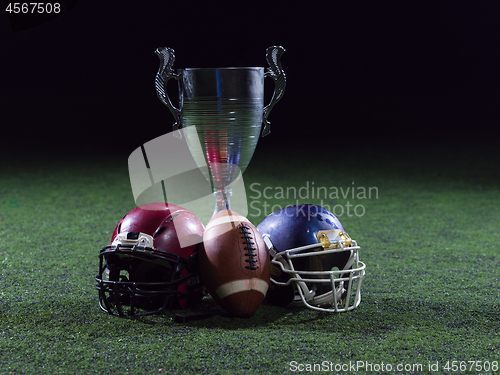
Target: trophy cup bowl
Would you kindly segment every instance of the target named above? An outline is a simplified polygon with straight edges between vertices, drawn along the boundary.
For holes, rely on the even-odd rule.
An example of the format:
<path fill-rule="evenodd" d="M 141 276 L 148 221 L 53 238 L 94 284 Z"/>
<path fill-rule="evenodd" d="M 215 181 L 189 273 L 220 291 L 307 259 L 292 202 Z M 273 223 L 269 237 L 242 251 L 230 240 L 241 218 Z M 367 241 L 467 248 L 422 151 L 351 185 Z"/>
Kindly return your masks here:
<path fill-rule="evenodd" d="M 192 156 L 199 167 L 205 165 L 209 168 L 202 168 L 205 177 L 211 184 L 216 200 L 214 214 L 224 209 L 230 209 L 231 183 L 245 171 L 253 155 L 260 135 L 265 136 L 270 133 L 270 124 L 267 118 L 272 108 L 283 95 L 286 83 L 280 60 L 284 47 L 273 46 L 266 49 L 266 58 L 269 65 L 266 71 L 261 67 L 193 68 L 177 69 L 176 73 L 172 68 L 175 58 L 174 50 L 167 47 L 159 48 L 155 51 L 160 60 L 160 67 L 156 76 L 155 85 L 158 97 L 170 110 L 175 118 L 174 131 L 194 126 L 196 131 L 179 132 L 179 136 L 184 134 Z M 179 91 L 179 108 L 175 107 L 168 96 L 166 87 L 168 82 L 172 78 L 178 81 Z M 264 80 L 267 76 L 275 80 L 275 89 L 270 103 L 264 107 Z"/>

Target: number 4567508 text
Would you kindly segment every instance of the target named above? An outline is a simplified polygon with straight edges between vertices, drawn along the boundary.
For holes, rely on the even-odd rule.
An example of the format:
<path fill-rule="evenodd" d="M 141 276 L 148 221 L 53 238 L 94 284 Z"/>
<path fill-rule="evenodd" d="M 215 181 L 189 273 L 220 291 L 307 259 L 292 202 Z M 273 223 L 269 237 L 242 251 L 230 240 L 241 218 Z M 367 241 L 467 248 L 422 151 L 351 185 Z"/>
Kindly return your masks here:
<path fill-rule="evenodd" d="M 34 14 L 39 13 L 37 14 L 48 13 L 61 13 L 61 3 L 8 3 L 5 12 L 17 14 L 21 13 L 25 14 L 27 13 Z"/>

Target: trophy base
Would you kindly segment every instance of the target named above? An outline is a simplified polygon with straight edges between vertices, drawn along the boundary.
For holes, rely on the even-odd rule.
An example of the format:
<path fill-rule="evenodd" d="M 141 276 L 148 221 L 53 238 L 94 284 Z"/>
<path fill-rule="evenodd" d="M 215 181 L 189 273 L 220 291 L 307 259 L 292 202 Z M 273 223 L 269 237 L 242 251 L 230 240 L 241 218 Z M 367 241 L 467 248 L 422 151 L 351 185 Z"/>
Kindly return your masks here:
<path fill-rule="evenodd" d="M 223 210 L 230 210 L 230 198 L 232 194 L 232 193 L 231 189 L 227 189 L 223 190 L 219 190 L 213 193 L 216 198 L 215 208 L 214 211 L 213 216 L 219 212 Z"/>

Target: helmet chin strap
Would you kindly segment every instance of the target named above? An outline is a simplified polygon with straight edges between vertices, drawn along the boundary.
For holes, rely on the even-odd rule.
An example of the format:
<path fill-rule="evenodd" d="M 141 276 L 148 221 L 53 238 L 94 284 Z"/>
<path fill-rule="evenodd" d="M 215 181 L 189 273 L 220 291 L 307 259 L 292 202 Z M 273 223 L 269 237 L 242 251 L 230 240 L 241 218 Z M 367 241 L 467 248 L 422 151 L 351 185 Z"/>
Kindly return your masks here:
<path fill-rule="evenodd" d="M 344 281 L 339 282 L 339 285 L 335 289 L 335 297 L 334 294 L 334 290 L 332 290 L 323 294 L 316 296 L 314 291 L 310 291 L 307 286 L 305 282 L 300 281 L 297 283 L 300 288 L 299 293 L 295 298 L 291 305 L 292 306 L 302 306 L 303 303 L 308 304 L 319 306 L 323 306 L 327 305 L 331 306 L 334 304 L 335 300 L 340 301 L 342 296 L 346 289 L 343 287 Z M 298 275 L 297 278 L 301 278 Z"/>

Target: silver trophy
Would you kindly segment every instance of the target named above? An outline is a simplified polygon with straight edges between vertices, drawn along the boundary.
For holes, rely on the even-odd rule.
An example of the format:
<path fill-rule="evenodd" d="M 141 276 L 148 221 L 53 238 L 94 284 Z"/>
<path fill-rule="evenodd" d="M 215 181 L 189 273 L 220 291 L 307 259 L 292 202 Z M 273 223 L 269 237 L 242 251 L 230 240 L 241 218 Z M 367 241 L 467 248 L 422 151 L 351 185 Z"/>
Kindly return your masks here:
<path fill-rule="evenodd" d="M 266 57 L 269 67 L 264 71 L 263 67 L 192 68 L 178 69 L 175 73 L 172 67 L 175 59 L 174 50 L 167 47 L 159 48 L 155 51 L 161 61 L 159 70 L 156 76 L 155 84 L 158 97 L 170 110 L 175 118 L 174 131 L 194 126 L 195 132 L 183 132 L 196 164 L 209 166 L 202 171 L 211 184 L 216 200 L 215 213 L 224 209 L 230 209 L 231 183 L 245 171 L 254 153 L 260 134 L 264 137 L 270 133 L 270 124 L 267 119 L 272 108 L 282 98 L 285 88 L 286 82 L 280 61 L 284 48 L 279 46 L 273 46 L 266 49 Z M 166 85 L 171 78 L 178 80 L 179 92 L 179 109 L 174 106 L 167 94 Z M 275 89 L 270 103 L 264 107 L 264 77 L 271 77 L 275 82 Z"/>

